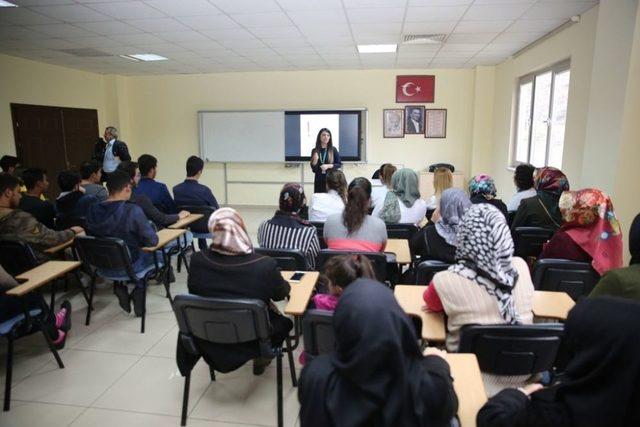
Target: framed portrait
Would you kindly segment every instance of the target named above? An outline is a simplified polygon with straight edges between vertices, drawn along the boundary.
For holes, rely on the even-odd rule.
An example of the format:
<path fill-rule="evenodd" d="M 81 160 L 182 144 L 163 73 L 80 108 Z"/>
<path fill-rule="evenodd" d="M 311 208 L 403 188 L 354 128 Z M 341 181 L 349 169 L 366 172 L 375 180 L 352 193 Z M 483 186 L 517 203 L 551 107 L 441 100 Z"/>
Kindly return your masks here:
<path fill-rule="evenodd" d="M 383 109 L 383 138 L 400 138 L 404 137 L 404 109 Z"/>
<path fill-rule="evenodd" d="M 405 112 L 405 134 L 425 134 L 425 106 L 407 106 L 404 108 Z"/>
<path fill-rule="evenodd" d="M 447 113 L 447 109 L 427 109 L 425 112 L 425 138 L 446 138 Z"/>

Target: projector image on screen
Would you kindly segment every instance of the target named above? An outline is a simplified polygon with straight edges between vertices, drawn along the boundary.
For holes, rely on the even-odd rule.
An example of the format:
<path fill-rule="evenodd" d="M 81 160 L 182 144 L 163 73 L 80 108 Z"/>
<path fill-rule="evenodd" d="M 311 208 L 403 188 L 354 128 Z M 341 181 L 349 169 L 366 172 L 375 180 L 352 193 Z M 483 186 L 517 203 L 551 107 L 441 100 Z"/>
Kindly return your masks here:
<path fill-rule="evenodd" d="M 285 116 L 285 161 L 310 161 L 312 151 L 315 147 L 318 134 L 321 129 L 325 128 L 329 130 L 332 136 L 332 144 L 339 152 L 343 161 L 361 161 L 360 145 L 361 137 L 361 117 L 362 111 L 304 111 L 294 112 L 286 111 Z"/>

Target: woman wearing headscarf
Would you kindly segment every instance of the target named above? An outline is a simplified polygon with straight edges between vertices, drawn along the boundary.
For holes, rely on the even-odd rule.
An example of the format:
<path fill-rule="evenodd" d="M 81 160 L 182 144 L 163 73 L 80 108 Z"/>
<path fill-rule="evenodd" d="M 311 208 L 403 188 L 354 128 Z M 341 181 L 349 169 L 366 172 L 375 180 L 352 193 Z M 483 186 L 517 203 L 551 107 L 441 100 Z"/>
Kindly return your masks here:
<path fill-rule="evenodd" d="M 560 382 L 546 389 L 538 385 L 519 389 L 505 389 L 489 400 L 477 414 L 477 427 L 623 427 L 640 425 L 640 348 L 638 337 L 640 333 L 640 303 L 610 296 L 581 300 L 571 311 L 565 324 L 565 341 L 570 359 Z"/>
<path fill-rule="evenodd" d="M 404 168 L 395 172 L 392 177 L 392 189 L 386 195 L 383 203 L 375 208 L 372 215 L 380 218 L 387 224 L 403 223 L 410 224 L 419 225 L 425 218 L 427 207 L 427 203 L 421 199 L 418 184 L 418 176 L 412 169 Z"/>
<path fill-rule="evenodd" d="M 632 299 L 640 301 L 640 214 L 635 217 L 630 229 L 629 240 L 629 246 L 631 254 L 631 259 L 628 267 L 608 271 L 597 284 L 589 296 L 593 297 L 606 295 L 615 296 Z"/>
<path fill-rule="evenodd" d="M 511 225 L 512 230 L 518 227 L 540 227 L 558 230 L 562 224 L 562 215 L 558 206 L 560 197 L 563 192 L 570 189 L 569 183 L 565 174 L 558 169 L 551 167 L 545 167 L 540 169 L 534 180 L 534 185 L 536 192 L 536 196 L 521 201 Z"/>
<path fill-rule="evenodd" d="M 484 203 L 489 204 L 495 207 L 504 215 L 505 219 L 508 217 L 507 207 L 501 199 L 496 198 L 497 192 L 493 178 L 485 174 L 475 175 L 470 181 L 468 188 L 471 202 L 474 204 Z"/>
<path fill-rule="evenodd" d="M 606 194 L 596 189 L 584 189 L 577 191 L 568 191 L 563 193 L 559 201 L 559 206 L 564 220 L 564 224 L 545 246 L 539 258 L 552 258 L 567 259 L 575 261 L 590 262 L 595 270 L 601 275 L 614 268 L 622 268 L 622 238 L 620 226 L 616 217 L 611 200 Z"/>
<path fill-rule="evenodd" d="M 242 298 L 259 299 L 270 305 L 269 314 L 272 327 L 272 341 L 274 345 L 282 343 L 293 326 L 291 320 L 277 312 L 270 302 L 282 300 L 289 294 L 290 284 L 282 278 L 275 259 L 254 253 L 252 243 L 247 233 L 244 221 L 233 208 L 219 208 L 209 218 L 208 227 L 213 236 L 209 249 L 195 253 L 192 257 L 188 279 L 188 288 L 190 293 L 206 297 L 225 298 Z M 258 375 L 263 373 L 268 361 L 255 358 L 260 354 L 257 341 L 229 347 L 225 345 L 199 342 L 199 345 L 207 346 L 215 351 L 208 352 L 207 362 L 219 372 L 228 372 L 237 368 L 249 360 L 254 358 L 254 374 Z"/>
<path fill-rule="evenodd" d="M 413 325 L 398 304 L 391 290 L 370 279 L 358 279 L 347 287 L 340 297 L 333 319 L 336 347 L 332 353 L 318 356 L 303 369 L 299 383 L 300 417 L 302 427 L 327 427 L 402 426 L 433 427 L 448 426 L 457 409 L 457 400 L 453 387 L 449 367 L 445 360 L 435 355 L 422 357 Z"/>
<path fill-rule="evenodd" d="M 440 198 L 440 218 L 433 224 L 429 224 L 413 236 L 411 240 L 411 253 L 419 255 L 421 260 L 438 260 L 449 263 L 455 263 L 455 254 L 457 242 L 457 234 L 460 223 L 466 211 L 471 205 L 469 198 L 463 190 L 450 188 L 443 191 Z"/>
<path fill-rule="evenodd" d="M 307 221 L 300 218 L 299 214 L 307 202 L 302 186 L 296 183 L 288 183 L 283 186 L 279 198 L 279 207 L 272 219 L 264 221 L 258 228 L 258 243 L 262 248 L 275 249 L 287 249 L 300 250 L 305 256 L 307 263 L 311 268 L 315 268 L 315 260 L 320 250 L 320 246 L 316 228 Z"/>
<path fill-rule="evenodd" d="M 532 305 L 534 290 L 526 261 L 513 256 L 514 244 L 504 216 L 494 206 L 484 203 L 471 206 L 466 212 L 458 229 L 457 238 L 456 263 L 447 270 L 436 274 L 425 295 L 425 301 L 429 311 L 445 311 L 448 320 L 446 346 L 449 351 L 458 351 L 461 327 L 470 324 L 531 324 L 533 320 Z M 527 381 L 528 376 L 519 376 L 511 377 L 482 374 L 488 396 L 507 386 L 522 385 Z"/>

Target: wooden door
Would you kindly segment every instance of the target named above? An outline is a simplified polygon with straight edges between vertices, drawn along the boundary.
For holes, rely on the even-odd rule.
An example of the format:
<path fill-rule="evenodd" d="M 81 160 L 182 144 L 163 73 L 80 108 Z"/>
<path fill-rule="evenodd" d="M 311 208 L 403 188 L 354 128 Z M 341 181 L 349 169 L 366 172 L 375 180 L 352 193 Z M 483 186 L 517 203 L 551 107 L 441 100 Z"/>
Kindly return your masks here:
<path fill-rule="evenodd" d="M 63 108 L 62 110 L 64 139 L 67 167 L 69 168 L 78 169 L 82 162 L 90 160 L 92 156 L 95 143 L 98 137 L 98 121 L 97 110 L 93 109 Z"/>

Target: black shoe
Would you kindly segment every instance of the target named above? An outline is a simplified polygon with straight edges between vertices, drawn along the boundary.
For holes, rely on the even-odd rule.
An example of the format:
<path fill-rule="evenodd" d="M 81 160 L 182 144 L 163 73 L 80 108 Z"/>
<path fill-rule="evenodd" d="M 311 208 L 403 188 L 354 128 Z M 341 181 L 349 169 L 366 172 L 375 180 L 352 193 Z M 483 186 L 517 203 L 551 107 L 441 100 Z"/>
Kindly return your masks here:
<path fill-rule="evenodd" d="M 257 359 L 253 359 L 253 374 L 256 376 L 262 375 L 265 371 L 267 366 L 271 363 L 272 359 L 264 358 L 255 358 Z"/>
<path fill-rule="evenodd" d="M 130 298 L 128 292 L 127 286 L 122 284 L 118 285 L 114 285 L 114 292 L 118 299 L 121 307 L 125 312 L 130 313 L 131 311 L 131 303 Z"/>
<path fill-rule="evenodd" d="M 66 311 L 66 315 L 64 321 L 60 327 L 61 330 L 66 333 L 67 332 L 71 329 L 71 318 L 72 310 L 70 302 L 66 299 L 61 305 L 61 309 L 65 309 Z"/>
<path fill-rule="evenodd" d="M 144 295 L 145 289 L 140 287 L 135 287 L 131 294 L 131 298 L 133 301 L 134 312 L 137 317 L 142 317 L 145 307 Z"/>

